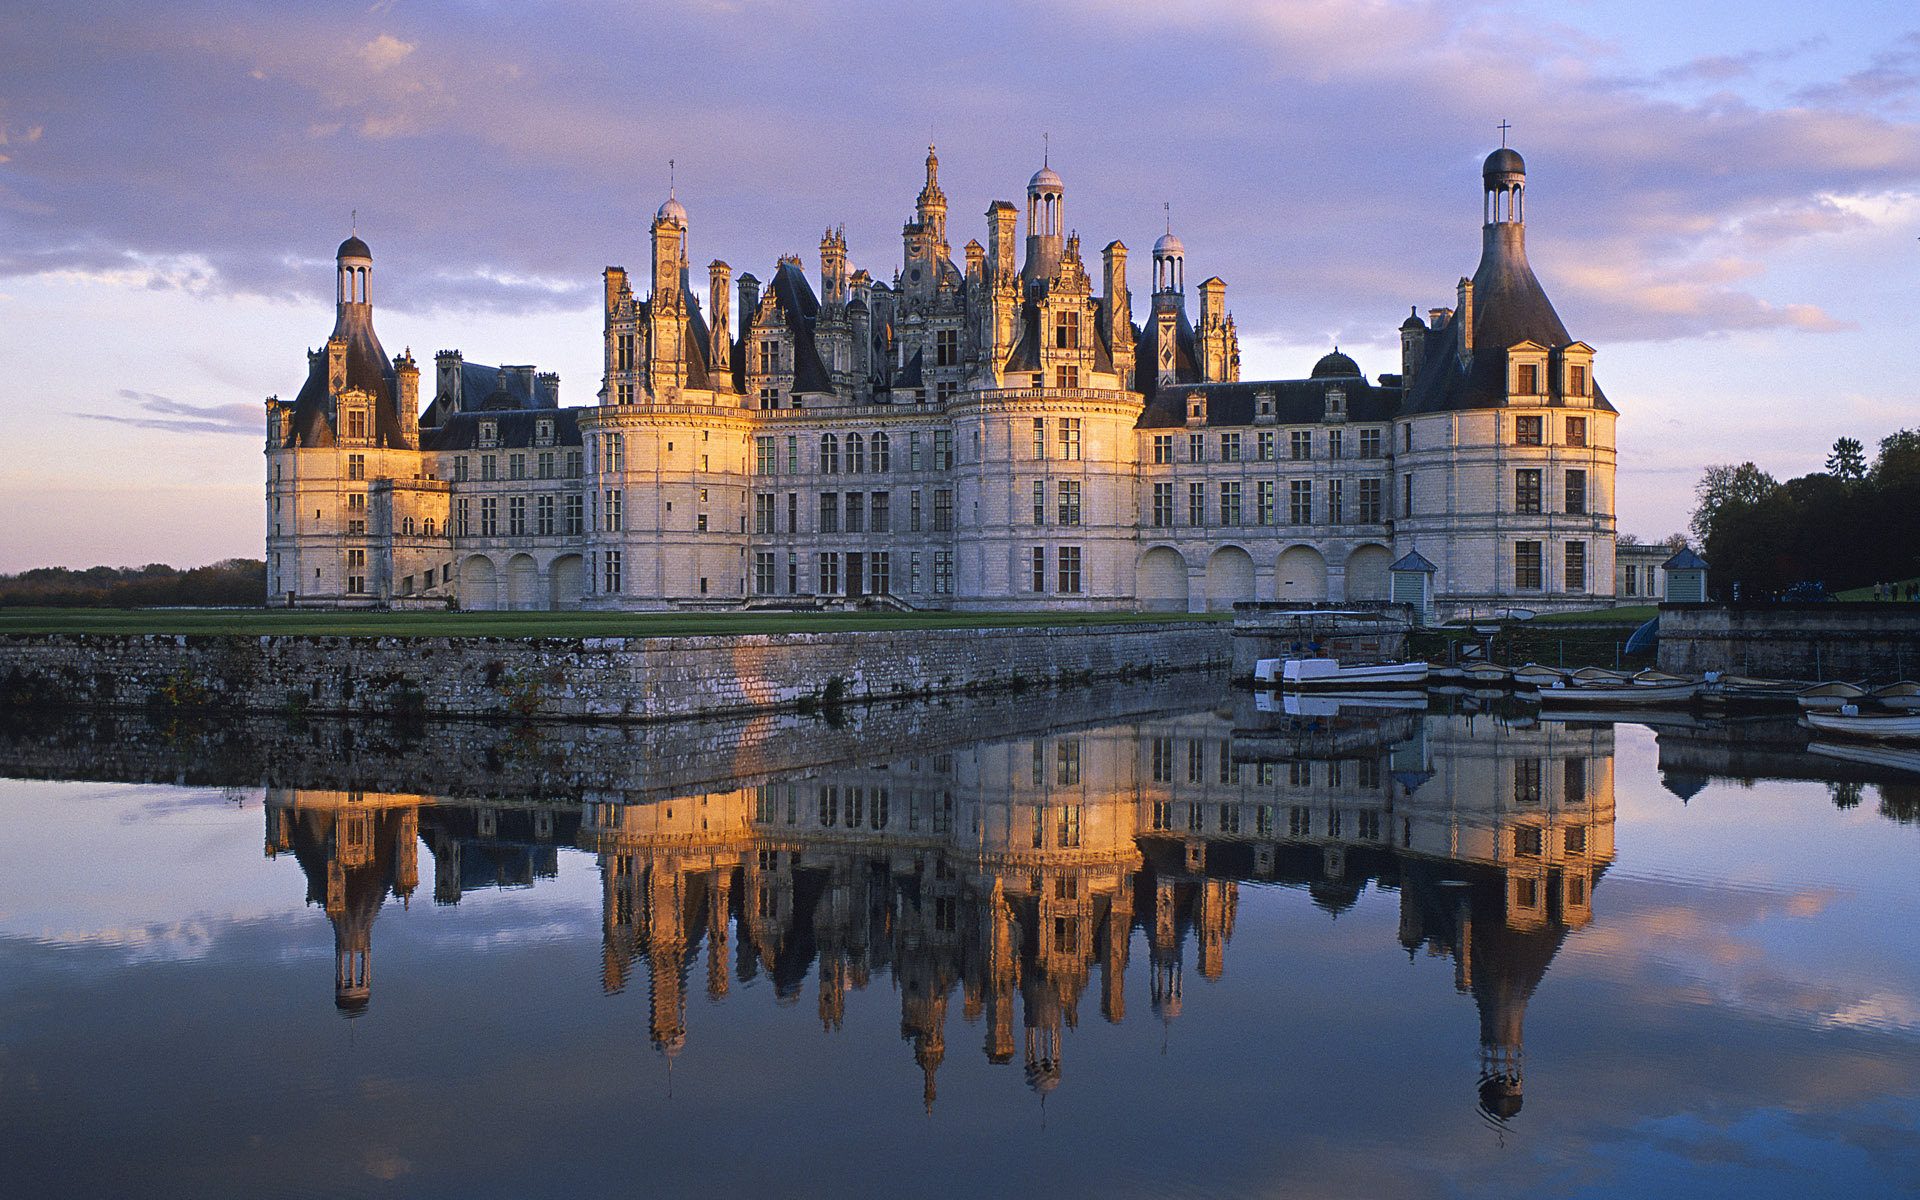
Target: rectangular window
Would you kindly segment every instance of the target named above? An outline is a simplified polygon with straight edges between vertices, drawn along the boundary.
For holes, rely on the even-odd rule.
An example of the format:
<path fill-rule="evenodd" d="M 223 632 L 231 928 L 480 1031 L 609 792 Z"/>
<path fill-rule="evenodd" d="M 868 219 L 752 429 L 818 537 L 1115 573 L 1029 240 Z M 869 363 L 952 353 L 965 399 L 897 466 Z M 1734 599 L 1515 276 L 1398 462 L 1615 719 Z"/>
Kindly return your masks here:
<path fill-rule="evenodd" d="M 786 497 L 787 503 L 787 533 L 796 534 L 800 532 L 798 517 L 798 493 L 788 493 Z"/>
<path fill-rule="evenodd" d="M 1570 541 L 1565 544 L 1564 573 L 1566 591 L 1571 592 L 1583 592 L 1587 590 L 1587 543 L 1583 541 Z"/>
<path fill-rule="evenodd" d="M 1081 482 L 1076 480 L 1061 480 L 1058 485 L 1058 523 L 1063 526 L 1078 526 L 1081 522 Z"/>
<path fill-rule="evenodd" d="M 909 554 L 909 572 L 908 579 L 909 591 L 914 594 L 919 594 L 922 590 L 922 571 L 921 552 L 915 551 Z"/>
<path fill-rule="evenodd" d="M 584 476 L 584 452 L 579 450 L 572 450 L 567 452 L 566 465 L 566 478 L 577 479 Z"/>
<path fill-rule="evenodd" d="M 1340 459 L 1343 455 L 1343 432 L 1337 429 L 1328 431 L 1328 458 L 1333 459 Z"/>
<path fill-rule="evenodd" d="M 579 493 L 571 493 L 564 497 L 565 533 L 570 536 L 578 536 L 584 533 L 584 496 Z"/>
<path fill-rule="evenodd" d="M 1383 504 L 1383 481 L 1379 479 L 1363 479 L 1358 482 L 1358 520 L 1362 523 L 1378 524 L 1384 519 Z"/>
<path fill-rule="evenodd" d="M 839 498 L 837 493 L 821 493 L 819 500 L 819 519 L 817 528 L 820 533 L 837 533 L 839 529 Z"/>
<path fill-rule="evenodd" d="M 910 491 L 909 531 L 918 533 L 922 528 L 922 495 L 920 489 L 914 489 Z"/>
<path fill-rule="evenodd" d="M 1538 389 L 1538 366 L 1534 364 L 1517 364 L 1516 369 L 1516 383 L 1515 390 L 1516 394 L 1529 395 L 1537 393 Z"/>
<path fill-rule="evenodd" d="M 890 440 L 887 434 L 879 432 L 872 435 L 870 460 L 872 469 L 875 473 L 887 473 L 891 470 Z"/>
<path fill-rule="evenodd" d="M 933 527 L 935 532 L 944 532 L 953 530 L 953 492 L 949 489 L 935 489 L 933 496 Z"/>
<path fill-rule="evenodd" d="M 524 536 L 526 532 L 526 521 L 527 515 L 526 498 L 522 496 L 509 497 L 508 508 L 508 535 L 513 536 Z"/>
<path fill-rule="evenodd" d="M 1033 459 L 1045 459 L 1047 455 L 1046 419 L 1042 417 L 1032 418 L 1033 452 Z"/>
<path fill-rule="evenodd" d="M 1585 515 L 1587 511 L 1587 472 L 1583 469 L 1571 469 L 1566 472 L 1565 485 L 1565 512 L 1574 515 Z"/>
<path fill-rule="evenodd" d="M 1044 547 L 1032 547 L 1030 553 L 1031 571 L 1030 576 L 1031 590 L 1037 593 L 1045 591 L 1047 567 L 1046 558 L 1046 551 Z"/>
<path fill-rule="evenodd" d="M 347 471 L 347 479 L 354 481 L 366 480 L 366 459 L 364 454 L 353 454 L 348 456 Z"/>
<path fill-rule="evenodd" d="M 605 491 L 605 532 L 619 532 L 623 527 L 623 492 L 617 489 Z"/>
<path fill-rule="evenodd" d="M 623 591 L 622 552 L 615 550 L 604 551 L 604 591 L 608 593 L 619 593 Z"/>
<path fill-rule="evenodd" d="M 1584 365 L 1568 365 L 1568 392 L 1571 396 L 1580 397 L 1587 395 L 1587 388 L 1586 369 Z"/>
<path fill-rule="evenodd" d="M 517 453 L 509 455 L 509 479 L 518 480 L 526 478 L 526 462 L 524 454 Z"/>
<path fill-rule="evenodd" d="M 1542 760 L 1538 758 L 1519 758 L 1514 760 L 1514 799 L 1517 804 L 1538 805 L 1542 799 Z"/>
<path fill-rule="evenodd" d="M 1634 565 L 1626 565 L 1623 569 L 1623 594 L 1627 596 L 1636 596 L 1638 592 L 1638 568 Z"/>
<path fill-rule="evenodd" d="M 1296 480 L 1289 483 L 1289 523 L 1297 525 L 1311 524 L 1313 519 L 1312 508 L 1312 483 L 1307 480 Z"/>
<path fill-rule="evenodd" d="M 492 497 L 485 497 L 480 500 L 481 525 L 480 534 L 484 537 L 496 536 L 498 531 L 498 518 L 497 499 Z"/>
<path fill-rule="evenodd" d="M 1056 314 L 1055 337 L 1055 349 L 1080 349 L 1081 316 L 1078 312 L 1064 311 Z"/>
<path fill-rule="evenodd" d="M 1570 758 L 1564 761 L 1564 800 L 1567 805 L 1575 806 L 1584 805 L 1586 801 L 1587 783 L 1587 764 L 1585 758 Z"/>
<path fill-rule="evenodd" d="M 1376 458 L 1381 457 L 1382 449 L 1382 431 L 1376 428 L 1360 430 L 1359 451 L 1359 458 Z"/>
<path fill-rule="evenodd" d="M 932 434 L 932 469 L 939 471 L 951 470 L 954 462 L 952 435 L 951 430 L 935 430 Z"/>
<path fill-rule="evenodd" d="M 1241 435 L 1237 432 L 1227 432 L 1221 434 L 1221 462 L 1236 462 L 1241 460 Z"/>
<path fill-rule="evenodd" d="M 1032 502 L 1033 524 L 1038 525 L 1044 525 L 1046 518 L 1046 485 L 1044 480 L 1034 480 L 1032 484 Z"/>
<path fill-rule="evenodd" d="M 1565 854 L 1569 857 L 1584 857 L 1587 850 L 1587 826 L 1572 826 L 1565 829 L 1563 835 Z"/>
<path fill-rule="evenodd" d="M 838 595 L 840 588 L 840 554 L 829 552 L 819 554 L 817 558 L 817 593 L 825 595 Z"/>
<path fill-rule="evenodd" d="M 771 534 L 775 532 L 775 495 L 768 493 L 755 494 L 755 534 Z"/>
<path fill-rule="evenodd" d="M 1055 367 L 1055 387 L 1062 389 L 1078 388 L 1079 384 L 1079 371 L 1077 366 L 1060 365 Z"/>
<path fill-rule="evenodd" d="M 482 455 L 480 458 L 481 476 L 482 481 L 491 481 L 497 479 L 497 455 Z"/>
<path fill-rule="evenodd" d="M 1327 481 L 1327 522 L 1338 524 L 1344 520 L 1344 481 L 1337 479 Z"/>
<path fill-rule="evenodd" d="M 789 435 L 786 439 L 786 472 L 790 474 L 798 474 L 799 468 L 798 435 Z"/>
<path fill-rule="evenodd" d="M 908 435 L 909 442 L 908 467 L 910 471 L 919 472 L 922 468 L 921 436 L 919 431 L 910 431 Z"/>
<path fill-rule="evenodd" d="M 536 532 L 538 536 L 546 537 L 554 535 L 556 529 L 554 496 L 550 494 L 538 496 L 536 504 Z"/>
<path fill-rule="evenodd" d="M 953 553 L 949 550 L 935 550 L 932 557 L 932 592 L 937 595 L 950 595 L 953 591 Z"/>
<path fill-rule="evenodd" d="M 550 480 L 556 477 L 555 470 L 556 457 L 554 451 L 544 451 L 538 454 L 537 463 L 538 478 L 545 480 Z"/>
<path fill-rule="evenodd" d="M 1151 779 L 1157 783 L 1169 783 L 1174 781 L 1173 763 L 1174 755 L 1172 738 L 1153 738 L 1151 745 Z M 1156 818 L 1155 828 L 1170 828 L 1170 820 L 1163 824 Z"/>
<path fill-rule="evenodd" d="M 755 593 L 762 596 L 776 594 L 776 557 L 772 551 L 755 552 Z"/>
<path fill-rule="evenodd" d="M 789 552 L 787 556 L 787 594 L 800 594 L 800 572 L 799 557 L 796 552 Z"/>
<path fill-rule="evenodd" d="M 1404 517 L 1412 517 L 1414 509 L 1414 478 L 1411 473 L 1403 474 L 1402 505 Z"/>
<path fill-rule="evenodd" d="M 347 437 L 354 439 L 362 439 L 366 437 L 366 412 L 361 409 L 352 409 L 347 414 Z"/>
<path fill-rule="evenodd" d="M 1520 445 L 1541 445 L 1543 441 L 1543 417 L 1536 415 L 1532 416 L 1519 416 L 1515 418 L 1515 442 Z"/>
<path fill-rule="evenodd" d="M 1059 547 L 1057 553 L 1057 591 L 1064 594 L 1079 594 L 1082 590 L 1082 553 L 1080 547 Z"/>
<path fill-rule="evenodd" d="M 775 475 L 776 455 L 776 441 L 772 435 L 756 436 L 756 475 Z"/>
<path fill-rule="evenodd" d="M 1259 461 L 1273 461 L 1275 452 L 1275 433 L 1271 430 L 1260 430 L 1257 435 L 1257 457 Z"/>
<path fill-rule="evenodd" d="M 1275 480 L 1259 480 L 1256 484 L 1256 520 L 1259 525 L 1273 525 L 1275 516 Z"/>
<path fill-rule="evenodd" d="M 851 492 L 846 494 L 844 505 L 844 518 L 845 531 L 849 533 L 861 533 L 864 527 L 864 493 Z"/>
<path fill-rule="evenodd" d="M 1587 419 L 1583 417 L 1567 417 L 1565 421 L 1565 436 L 1566 444 L 1571 447 L 1587 447 Z"/>
<path fill-rule="evenodd" d="M 455 456 L 453 463 L 453 481 L 458 482 L 466 482 L 469 477 L 469 460 L 466 455 Z"/>
<path fill-rule="evenodd" d="M 1242 485 L 1240 481 L 1225 481 L 1220 484 L 1220 523 L 1229 526 L 1242 524 Z"/>
<path fill-rule="evenodd" d="M 890 532 L 890 492 L 873 492 L 869 499 L 869 528 L 871 532 L 878 533 Z"/>
<path fill-rule="evenodd" d="M 1081 460 L 1081 418 L 1061 418 L 1058 423 L 1061 458 L 1068 461 Z"/>
<path fill-rule="evenodd" d="M 608 456 L 608 470 L 614 472 L 624 471 L 624 435 L 618 434 L 611 434 L 604 439 Z"/>
<path fill-rule="evenodd" d="M 1290 458 L 1299 461 L 1311 459 L 1311 431 L 1299 430 L 1290 433 Z"/>
<path fill-rule="evenodd" d="M 1521 469 L 1516 471 L 1515 512 L 1523 514 L 1539 514 L 1542 510 L 1542 471 L 1537 469 Z"/>
<path fill-rule="evenodd" d="M 1191 482 L 1188 488 L 1188 526 L 1202 526 L 1206 525 L 1207 507 L 1207 490 L 1204 482 Z"/>
<path fill-rule="evenodd" d="M 1528 540 L 1515 543 L 1515 587 L 1539 591 L 1543 586 L 1542 542 Z"/>
<path fill-rule="evenodd" d="M 1174 519 L 1174 485 L 1168 481 L 1153 484 L 1152 520 L 1155 527 L 1163 528 L 1172 526 Z"/>
<path fill-rule="evenodd" d="M 1197 463 L 1206 461 L 1205 440 L 1204 433 L 1190 433 L 1188 439 L 1188 462 Z"/>
<path fill-rule="evenodd" d="M 872 591 L 879 594 L 891 594 L 890 552 L 880 551 L 870 555 L 870 582 Z"/>
<path fill-rule="evenodd" d="M 1153 463 L 1158 464 L 1169 464 L 1174 461 L 1173 452 L 1173 434 L 1153 435 Z"/>
<path fill-rule="evenodd" d="M 936 366 L 952 366 L 959 364 L 959 342 L 957 330 L 945 329 L 936 332 Z"/>
<path fill-rule="evenodd" d="M 1514 854 L 1519 857 L 1540 857 L 1543 851 L 1543 830 L 1535 826 L 1521 826 L 1514 829 Z M 1518 899 L 1523 906 L 1532 907 L 1536 902 L 1534 890 L 1537 886 L 1537 881 L 1528 878 L 1515 881 L 1523 886 L 1518 889 Z"/>

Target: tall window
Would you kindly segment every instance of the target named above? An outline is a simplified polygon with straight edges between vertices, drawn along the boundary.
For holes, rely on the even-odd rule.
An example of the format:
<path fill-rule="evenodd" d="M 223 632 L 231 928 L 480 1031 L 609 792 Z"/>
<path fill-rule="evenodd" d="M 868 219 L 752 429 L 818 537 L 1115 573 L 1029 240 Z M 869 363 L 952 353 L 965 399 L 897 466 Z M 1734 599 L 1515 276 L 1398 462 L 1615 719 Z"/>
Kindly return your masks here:
<path fill-rule="evenodd" d="M 1585 515 L 1587 511 L 1587 472 L 1583 469 L 1571 469 L 1566 472 L 1565 489 L 1565 509 L 1567 513 L 1575 515 Z"/>
<path fill-rule="evenodd" d="M 837 595 L 840 591 L 840 554 L 833 552 L 818 554 L 818 594 Z"/>
<path fill-rule="evenodd" d="M 1153 526 L 1162 528 L 1169 527 L 1174 523 L 1174 485 L 1169 482 L 1160 482 L 1153 485 Z"/>
<path fill-rule="evenodd" d="M 604 591 L 608 593 L 620 593 L 623 589 L 622 552 L 615 550 L 604 551 Z"/>
<path fill-rule="evenodd" d="M 1206 461 L 1205 438 L 1204 434 L 1195 432 L 1188 435 L 1188 462 L 1197 463 Z"/>
<path fill-rule="evenodd" d="M 1311 458 L 1311 431 L 1297 430 L 1290 433 L 1290 457 L 1294 460 L 1307 460 Z"/>
<path fill-rule="evenodd" d="M 1241 460 L 1241 436 L 1239 432 L 1226 432 L 1221 434 L 1221 462 L 1236 462 Z"/>
<path fill-rule="evenodd" d="M 1534 364 L 1518 364 L 1516 368 L 1516 383 L 1515 390 L 1517 394 L 1530 395 L 1538 392 L 1538 366 Z"/>
<path fill-rule="evenodd" d="M 508 532 L 510 536 L 524 536 L 526 532 L 526 521 L 527 517 L 526 498 L 522 496 L 514 496 L 509 499 Z"/>
<path fill-rule="evenodd" d="M 875 432 L 870 439 L 870 462 L 872 470 L 876 473 L 886 473 L 890 471 L 890 438 L 883 432 Z"/>
<path fill-rule="evenodd" d="M 890 532 L 890 492 L 875 492 L 870 494 L 869 513 L 869 528 L 871 532 L 880 533 Z"/>
<path fill-rule="evenodd" d="M 1256 520 L 1259 525 L 1269 525 L 1274 524 L 1275 480 L 1259 480 L 1256 484 Z"/>
<path fill-rule="evenodd" d="M 909 531 L 918 532 L 922 529 L 923 522 L 922 515 L 922 492 L 918 489 L 912 489 L 910 493 L 909 522 Z"/>
<path fill-rule="evenodd" d="M 1343 455 L 1343 434 L 1341 430 L 1336 429 L 1328 431 L 1328 457 L 1332 459 L 1340 459 Z"/>
<path fill-rule="evenodd" d="M 870 555 L 871 591 L 882 594 L 891 594 L 890 551 L 879 551 Z"/>
<path fill-rule="evenodd" d="M 860 433 L 848 433 L 846 437 L 846 451 L 847 471 L 851 474 L 861 474 L 865 472 L 866 465 L 865 442 Z"/>
<path fill-rule="evenodd" d="M 1173 435 L 1169 434 L 1153 435 L 1153 463 L 1158 464 L 1171 464 L 1174 460 Z"/>
<path fill-rule="evenodd" d="M 485 497 L 480 500 L 481 525 L 480 534 L 484 537 L 496 536 L 498 531 L 498 518 L 497 499 L 493 497 Z"/>
<path fill-rule="evenodd" d="M 1313 520 L 1312 505 L 1312 483 L 1307 480 L 1296 480 L 1289 483 L 1289 523 L 1297 525 L 1311 524 Z"/>
<path fill-rule="evenodd" d="M 1587 392 L 1587 371 L 1585 365 L 1569 365 L 1568 370 L 1568 391 L 1570 395 L 1577 397 L 1585 396 Z"/>
<path fill-rule="evenodd" d="M 1259 461 L 1273 461 L 1275 452 L 1275 433 L 1271 430 L 1262 430 L 1257 433 L 1257 457 Z"/>
<path fill-rule="evenodd" d="M 771 534 L 775 532 L 775 496 L 769 493 L 755 494 L 755 533 L 760 534 Z"/>
<path fill-rule="evenodd" d="M 1188 488 L 1188 526 L 1202 526 L 1206 525 L 1207 506 L 1206 485 L 1202 482 L 1191 482 Z"/>
<path fill-rule="evenodd" d="M 954 464 L 954 456 L 951 430 L 934 430 L 932 434 L 932 469 L 943 471 L 952 469 Z"/>
<path fill-rule="evenodd" d="M 1414 478 L 1411 473 L 1403 474 L 1402 499 L 1403 516 L 1412 517 L 1414 509 Z"/>
<path fill-rule="evenodd" d="M 617 489 L 605 491 L 605 532 L 619 532 L 623 526 L 623 493 Z"/>
<path fill-rule="evenodd" d="M 839 440 L 835 434 L 821 434 L 819 441 L 819 470 L 825 474 L 838 474 L 840 470 Z"/>
<path fill-rule="evenodd" d="M 822 533 L 839 533 L 839 498 L 837 493 L 821 493 L 820 498 L 818 531 Z"/>
<path fill-rule="evenodd" d="M 1377 458 L 1381 456 L 1382 450 L 1382 434 L 1379 428 L 1360 430 L 1359 457 L 1364 458 Z"/>
<path fill-rule="evenodd" d="M 1081 418 L 1060 418 L 1059 423 L 1059 436 L 1062 459 L 1070 461 L 1081 459 Z"/>
<path fill-rule="evenodd" d="M 353 454 L 348 456 L 347 470 L 347 479 L 354 481 L 364 480 L 366 476 L 365 455 L 361 454 Z"/>
<path fill-rule="evenodd" d="M 543 451 L 538 456 L 537 470 L 539 479 L 548 480 L 556 478 L 555 467 L 555 453 L 551 451 Z"/>
<path fill-rule="evenodd" d="M 1031 570 L 1031 590 L 1037 593 L 1045 591 L 1047 571 L 1046 552 L 1045 547 L 1032 547 L 1030 552 Z"/>
<path fill-rule="evenodd" d="M 952 531 L 953 527 L 953 492 L 949 489 L 935 489 L 933 499 L 933 527 L 936 532 Z"/>
<path fill-rule="evenodd" d="M 910 431 L 908 435 L 908 470 L 914 472 L 922 470 L 921 438 L 919 431 Z"/>
<path fill-rule="evenodd" d="M 959 364 L 959 350 L 958 331 L 950 329 L 936 331 L 936 366 L 952 366 Z"/>
<path fill-rule="evenodd" d="M 755 594 L 760 595 L 771 595 L 776 593 L 776 556 L 772 551 L 755 552 Z"/>
<path fill-rule="evenodd" d="M 1339 479 L 1328 480 L 1327 489 L 1327 521 L 1336 524 L 1344 521 L 1344 481 Z"/>
<path fill-rule="evenodd" d="M 844 507 L 845 511 L 845 531 L 849 533 L 858 533 L 863 531 L 864 523 L 864 495 L 858 492 L 850 492 L 845 495 Z"/>
<path fill-rule="evenodd" d="M 1242 485 L 1240 481 L 1225 481 L 1220 484 L 1220 523 L 1229 526 L 1242 524 Z"/>
<path fill-rule="evenodd" d="M 1055 346 L 1059 349 L 1079 349 L 1081 341 L 1081 324 L 1080 313 L 1065 311 L 1056 314 L 1055 335 Z"/>
<path fill-rule="evenodd" d="M 565 523 L 564 532 L 570 536 L 578 536 L 584 532 L 584 496 L 578 492 L 565 495 L 564 502 Z"/>
<path fill-rule="evenodd" d="M 347 411 L 347 437 L 354 439 L 364 439 L 366 435 L 366 411 L 358 408 Z"/>
<path fill-rule="evenodd" d="M 1573 447 L 1587 447 L 1587 419 L 1583 417 L 1566 417 L 1565 422 L 1566 445 Z"/>
<path fill-rule="evenodd" d="M 1358 481 L 1358 520 L 1362 523 L 1378 524 L 1383 520 L 1383 481 L 1379 479 L 1363 479 Z"/>
<path fill-rule="evenodd" d="M 1542 471 L 1538 469 L 1521 469 L 1516 472 L 1516 512 L 1523 514 L 1539 514 L 1542 510 L 1541 488 L 1542 484 Z"/>
<path fill-rule="evenodd" d="M 1515 587 L 1525 589 L 1538 590 L 1543 587 L 1543 565 L 1542 542 L 1533 540 L 1525 540 L 1515 543 Z"/>
<path fill-rule="evenodd" d="M 1081 482 L 1076 480 L 1061 480 L 1058 486 L 1058 523 L 1063 526 L 1072 526 L 1079 525 L 1081 521 Z"/>
<path fill-rule="evenodd" d="M 772 475 L 776 473 L 776 441 L 772 435 L 756 436 L 756 475 Z"/>
<path fill-rule="evenodd" d="M 1047 445 L 1046 422 L 1045 417 L 1036 417 L 1032 419 L 1033 447 L 1033 459 L 1045 459 L 1047 455 Z"/>
<path fill-rule="evenodd" d="M 526 478 L 526 459 L 524 454 L 517 453 L 509 455 L 509 479 L 519 480 Z"/>
<path fill-rule="evenodd" d="M 1081 565 L 1082 567 L 1081 547 L 1059 547 L 1057 553 L 1057 591 L 1064 594 L 1079 594 L 1082 590 Z"/>
<path fill-rule="evenodd" d="M 786 439 L 786 471 L 790 474 L 798 474 L 799 468 L 798 435 L 789 435 Z"/>
<path fill-rule="evenodd" d="M 491 481 L 497 479 L 497 456 L 489 454 L 480 456 L 481 477 L 482 481 Z"/>
<path fill-rule="evenodd" d="M 1565 589 L 1570 592 L 1583 592 L 1587 590 L 1587 543 L 1583 541 L 1570 541 L 1565 544 L 1564 556 L 1564 567 Z"/>
<path fill-rule="evenodd" d="M 539 536 L 552 536 L 556 530 L 554 496 L 550 494 L 538 496 L 536 507 L 536 531 Z"/>
<path fill-rule="evenodd" d="M 953 552 L 949 550 L 934 550 L 932 556 L 932 592 L 937 595 L 951 595 L 953 591 Z"/>
<path fill-rule="evenodd" d="M 1046 485 L 1045 480 L 1035 480 L 1032 485 L 1033 521 L 1034 525 L 1044 525 L 1046 520 L 1046 510 L 1047 506 Z"/>

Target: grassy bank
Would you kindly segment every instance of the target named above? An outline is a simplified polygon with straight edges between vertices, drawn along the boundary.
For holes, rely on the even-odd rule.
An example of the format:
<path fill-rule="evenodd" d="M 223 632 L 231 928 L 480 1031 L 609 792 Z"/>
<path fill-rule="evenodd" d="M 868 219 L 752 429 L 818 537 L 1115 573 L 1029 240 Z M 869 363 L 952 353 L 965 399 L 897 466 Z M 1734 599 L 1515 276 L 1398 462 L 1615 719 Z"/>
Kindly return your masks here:
<path fill-rule="evenodd" d="M 1046 613 L 846 612 L 585 613 L 581 612 L 336 612 L 251 609 L 0 609 L 0 634 L 63 633 L 229 635 L 313 635 L 379 637 L 646 637 L 1085 625 L 1178 621 L 1231 621 L 1231 615 Z"/>

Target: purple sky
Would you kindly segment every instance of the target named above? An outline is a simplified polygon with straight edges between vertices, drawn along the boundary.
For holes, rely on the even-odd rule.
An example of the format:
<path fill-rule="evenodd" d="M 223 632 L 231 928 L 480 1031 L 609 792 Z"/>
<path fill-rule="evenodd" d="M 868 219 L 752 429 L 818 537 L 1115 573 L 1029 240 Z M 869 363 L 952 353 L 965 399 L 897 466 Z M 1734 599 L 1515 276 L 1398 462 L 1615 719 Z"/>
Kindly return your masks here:
<path fill-rule="evenodd" d="M 563 403 L 589 401 L 598 386 L 598 273 L 609 262 L 645 269 L 647 220 L 666 193 L 669 158 L 690 216 L 690 258 L 765 275 L 783 251 L 814 261 L 822 229 L 845 223 L 853 265 L 891 278 L 930 134 L 938 142 L 956 255 L 995 198 L 1018 200 L 1050 134 L 1051 164 L 1067 181 L 1066 216 L 1092 254 L 1116 237 L 1134 249 L 1136 293 L 1168 202 L 1195 280 L 1221 274 L 1241 333 L 1246 376 L 1299 377 L 1336 342 L 1372 374 L 1397 369 L 1397 326 L 1410 306 L 1444 305 L 1478 258 L 1479 167 L 1505 120 L 1528 163 L 1531 260 L 1572 334 L 1598 347 L 1596 374 L 1621 411 L 1620 528 L 1652 539 L 1683 528 L 1703 465 L 1752 459 L 1782 478 L 1819 468 L 1836 436 L 1876 439 L 1920 421 L 1911 353 L 1920 343 L 1913 282 L 1920 259 L 1920 19 L 1907 3 L 1763 4 L 1273 2 L 1130 4 L 687 3 L 22 3 L 0 18 L 0 363 L 15 451 L 0 468 L 0 503 L 10 515 L 0 567 L 202 561 L 262 553 L 261 399 L 295 392 L 332 319 L 331 255 L 354 211 L 375 255 L 376 324 L 390 352 L 461 348 L 473 361 L 531 363 L 561 372 Z"/>

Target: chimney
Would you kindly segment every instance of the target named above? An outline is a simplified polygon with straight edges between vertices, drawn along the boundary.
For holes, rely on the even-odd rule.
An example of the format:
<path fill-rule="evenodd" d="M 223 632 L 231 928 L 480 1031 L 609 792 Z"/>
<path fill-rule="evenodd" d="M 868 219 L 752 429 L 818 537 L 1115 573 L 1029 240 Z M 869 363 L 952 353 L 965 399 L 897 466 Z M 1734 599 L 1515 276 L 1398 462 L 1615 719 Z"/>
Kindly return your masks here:
<path fill-rule="evenodd" d="M 1473 307 L 1473 284 L 1470 279 L 1463 277 L 1458 282 L 1458 292 L 1457 311 L 1461 328 L 1461 348 L 1463 353 L 1470 355 L 1473 349 L 1474 316 Z"/>

